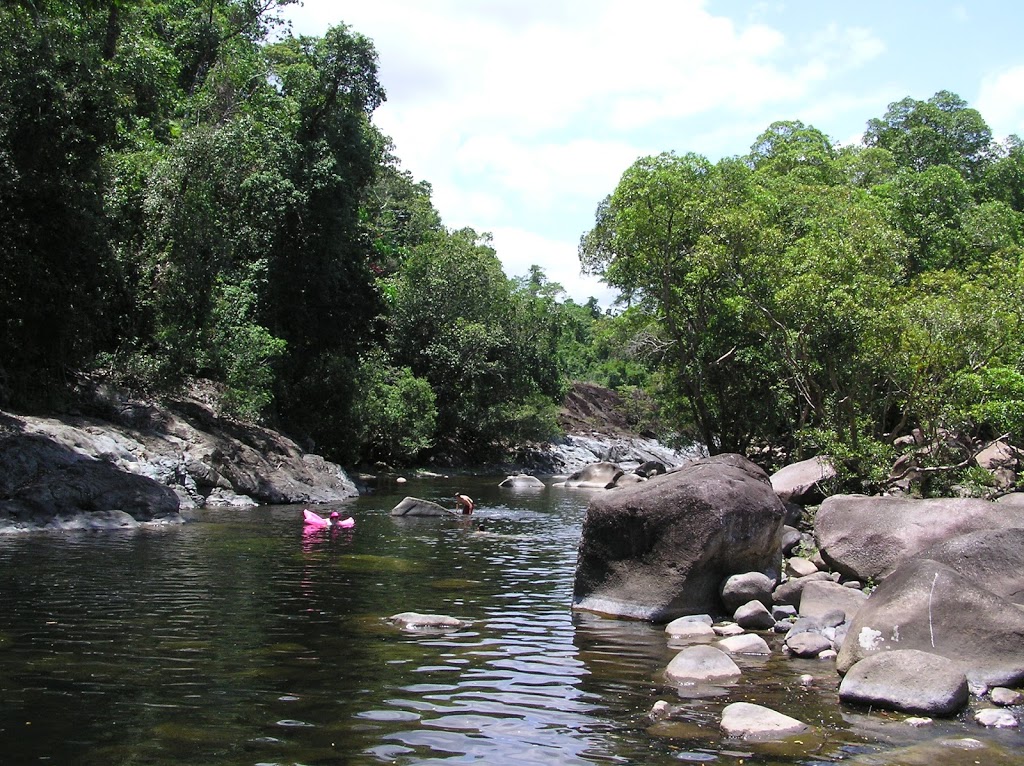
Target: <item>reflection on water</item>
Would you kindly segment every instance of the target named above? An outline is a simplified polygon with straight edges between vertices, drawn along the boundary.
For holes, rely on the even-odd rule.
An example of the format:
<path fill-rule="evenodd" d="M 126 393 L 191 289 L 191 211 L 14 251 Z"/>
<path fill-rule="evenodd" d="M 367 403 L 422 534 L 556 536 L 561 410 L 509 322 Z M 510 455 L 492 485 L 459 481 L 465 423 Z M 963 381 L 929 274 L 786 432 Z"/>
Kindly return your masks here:
<path fill-rule="evenodd" d="M 361 498 L 343 506 L 357 520 L 356 528 L 303 534 L 298 507 L 208 512 L 201 522 L 173 529 L 0 539 L 3 610 L 0 614 L 0 762 L 7 763 L 146 764 L 300 764 L 399 763 L 592 764 L 904 762 L 957 763 L 964 753 L 983 763 L 1023 763 L 1018 732 L 986 732 L 962 721 L 940 723 L 926 732 L 905 726 L 901 716 L 840 710 L 835 704 L 837 677 L 826 662 L 741 658 L 744 676 L 733 688 L 671 689 L 660 675 L 673 654 L 660 627 L 572 614 L 568 608 L 579 532 L 588 494 L 574 490 L 509 491 L 483 480 L 453 484 L 440 480 Z M 721 708 L 737 699 L 766 703 L 818 727 L 818 734 L 782 745 L 752 747 L 722 740 L 717 730 Z M 407 493 L 447 504 L 456 489 L 468 491 L 480 504 L 474 519 L 392 519 L 387 512 Z M 402 610 L 448 614 L 471 622 L 452 633 L 404 634 L 383 619 Z M 658 698 L 680 707 L 673 720 L 652 724 L 645 716 Z M 983 752 L 941 746 L 943 738 L 961 742 L 968 734 L 982 741 Z"/>

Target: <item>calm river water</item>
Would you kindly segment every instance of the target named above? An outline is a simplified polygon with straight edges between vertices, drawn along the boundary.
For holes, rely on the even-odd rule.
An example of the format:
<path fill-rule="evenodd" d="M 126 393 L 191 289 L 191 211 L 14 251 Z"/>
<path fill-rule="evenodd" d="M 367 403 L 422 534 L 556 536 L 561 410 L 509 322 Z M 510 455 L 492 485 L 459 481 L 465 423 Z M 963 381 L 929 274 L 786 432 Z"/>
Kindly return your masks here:
<path fill-rule="evenodd" d="M 776 659 L 741 661 L 745 678 L 731 689 L 674 690 L 659 675 L 675 653 L 657 626 L 572 614 L 569 605 L 578 538 L 589 494 L 579 490 L 502 491 L 495 479 L 410 481 L 337 507 L 358 520 L 354 530 L 303 537 L 298 506 L 208 512 L 187 526 L 135 532 L 0 537 L 0 764 L 263 766 L 273 764 L 820 764 L 842 762 L 873 764 L 1024 764 L 1024 740 L 1018 732 L 986 732 L 964 719 L 913 730 L 901 716 L 842 710 L 836 704 L 837 677 L 829 663 Z M 767 704 L 819 727 L 817 734 L 783 746 L 753 746 L 722 740 L 717 727 L 723 705 L 742 699 Z M 406 494 L 449 504 L 457 488 L 479 501 L 474 519 L 392 519 L 387 512 Z M 444 613 L 473 622 L 455 634 L 411 635 L 392 628 L 383 618 L 401 611 Z M 659 698 L 685 706 L 684 719 L 651 726 L 645 715 Z M 951 737 L 960 744 L 933 749 L 929 744 Z M 963 745 L 964 736 L 979 739 L 980 752 Z M 799 683 L 804 672 L 815 676 L 810 686 Z"/>

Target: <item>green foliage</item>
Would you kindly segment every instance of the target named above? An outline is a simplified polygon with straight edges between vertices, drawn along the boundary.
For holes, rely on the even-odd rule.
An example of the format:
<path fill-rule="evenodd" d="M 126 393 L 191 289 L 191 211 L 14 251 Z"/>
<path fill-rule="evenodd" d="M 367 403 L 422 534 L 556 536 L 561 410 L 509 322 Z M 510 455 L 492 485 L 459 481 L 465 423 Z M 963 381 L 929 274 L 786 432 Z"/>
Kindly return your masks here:
<path fill-rule="evenodd" d="M 244 419 L 255 420 L 272 404 L 275 378 L 274 365 L 284 356 L 287 345 L 284 341 L 271 335 L 268 330 L 255 322 L 257 294 L 256 284 L 261 278 L 264 264 L 258 262 L 252 266 L 253 274 L 236 285 L 219 279 L 211 314 L 212 326 L 208 329 L 211 336 L 209 343 L 210 366 L 217 370 L 227 387 L 224 399 L 225 410 Z"/>
<path fill-rule="evenodd" d="M 925 102 L 909 98 L 890 104 L 884 117 L 869 120 L 864 139 L 865 145 L 889 149 L 899 166 L 918 172 L 942 165 L 951 166 L 969 182 L 979 181 L 992 152 L 992 139 L 991 130 L 977 111 L 968 107 L 966 102 L 955 94 L 942 90 Z"/>
<path fill-rule="evenodd" d="M 958 406 L 964 422 L 963 426 L 973 432 L 981 431 L 989 439 L 1006 434 L 1014 444 L 1024 442 L 1024 374 L 1018 369 L 1002 366 L 992 366 L 974 370 L 961 372 L 952 383 L 953 400 Z"/>
<path fill-rule="evenodd" d="M 354 407 L 354 413 L 359 441 L 363 446 L 362 457 L 366 462 L 381 461 L 395 465 L 410 465 L 433 444 L 437 415 L 436 398 L 427 380 L 415 377 L 409 368 L 396 368 L 390 365 L 381 352 L 369 354 L 361 363 L 356 379 L 357 395 Z"/>
<path fill-rule="evenodd" d="M 621 290 L 633 313 L 646 316 L 647 326 L 626 346 L 651 349 L 649 383 L 668 382 L 659 393 L 663 414 L 679 432 L 691 428 L 714 451 L 776 446 L 796 455 L 826 452 L 836 457 L 842 471 L 836 487 L 861 491 L 887 485 L 893 438 L 919 428 L 936 448 L 928 457 L 930 492 L 966 477 L 942 463 L 963 464 L 974 441 L 1007 433 L 1020 439 L 1024 269 L 1020 204 L 1024 190 L 1019 139 L 997 146 L 980 115 L 955 95 L 942 91 L 926 102 L 907 99 L 891 105 L 885 117 L 869 121 L 864 147 L 834 148 L 826 135 L 797 121 L 773 123 L 755 142 L 748 157 L 712 163 L 696 155 L 665 154 L 636 161 L 597 210 L 594 228 L 581 239 L 580 254 L 584 265 Z"/>

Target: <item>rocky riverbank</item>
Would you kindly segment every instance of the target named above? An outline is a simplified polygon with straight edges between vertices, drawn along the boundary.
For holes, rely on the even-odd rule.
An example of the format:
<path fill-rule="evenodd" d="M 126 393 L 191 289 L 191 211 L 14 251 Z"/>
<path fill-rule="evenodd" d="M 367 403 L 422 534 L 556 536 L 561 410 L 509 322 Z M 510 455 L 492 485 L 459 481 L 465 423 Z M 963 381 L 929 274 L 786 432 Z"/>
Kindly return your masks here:
<path fill-rule="evenodd" d="M 161 403 L 137 400 L 110 386 L 100 384 L 89 390 L 78 413 L 46 417 L 0 413 L 0 531 L 126 526 L 142 523 L 182 523 L 194 509 L 210 506 L 250 506 L 265 503 L 328 503 L 358 495 L 355 484 L 340 466 L 302 450 L 294 441 L 275 431 L 222 417 L 198 395 Z"/>
<path fill-rule="evenodd" d="M 100 381 L 83 381 L 74 413 L 44 416 L 0 412 L 0 532 L 125 527 L 141 524 L 183 523 L 196 508 L 269 504 L 322 504 L 340 501 L 360 494 L 356 483 L 342 467 L 302 449 L 296 442 L 277 431 L 225 417 L 213 405 L 215 398 L 199 387 L 163 402 L 139 399 Z M 522 448 L 514 463 L 491 467 L 489 473 L 527 472 L 544 476 L 569 475 L 590 464 L 611 460 L 627 470 L 651 461 L 671 467 L 684 463 L 695 454 L 673 450 L 650 438 L 631 434 L 615 410 L 613 393 L 585 385 L 566 408 L 567 425 L 578 429 L 555 441 Z M 590 414 L 586 421 L 579 415 L 583 407 Z M 596 428 L 603 423 L 609 426 L 604 433 Z"/>

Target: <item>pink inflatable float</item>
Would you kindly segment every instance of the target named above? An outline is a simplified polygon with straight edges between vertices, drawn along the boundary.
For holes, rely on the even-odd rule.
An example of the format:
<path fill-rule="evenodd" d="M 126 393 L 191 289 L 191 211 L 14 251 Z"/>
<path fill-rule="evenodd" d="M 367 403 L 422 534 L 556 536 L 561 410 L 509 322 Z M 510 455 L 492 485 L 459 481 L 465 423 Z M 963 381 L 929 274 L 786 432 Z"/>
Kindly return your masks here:
<path fill-rule="evenodd" d="M 320 528 L 327 528 L 333 525 L 342 528 L 349 528 L 354 527 L 355 521 L 351 516 L 344 519 L 340 519 L 340 514 L 335 511 L 330 513 L 329 517 L 325 518 L 307 509 L 303 509 L 303 519 L 305 527 Z"/>

